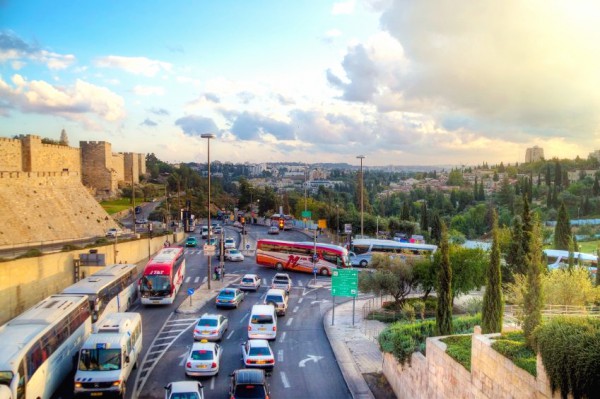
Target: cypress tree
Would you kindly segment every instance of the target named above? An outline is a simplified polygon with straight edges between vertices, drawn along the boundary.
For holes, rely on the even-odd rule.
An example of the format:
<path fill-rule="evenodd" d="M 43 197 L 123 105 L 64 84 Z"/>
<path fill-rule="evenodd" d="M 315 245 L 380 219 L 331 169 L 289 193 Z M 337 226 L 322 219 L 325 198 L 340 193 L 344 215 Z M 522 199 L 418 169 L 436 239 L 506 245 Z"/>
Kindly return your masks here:
<path fill-rule="evenodd" d="M 410 218 L 410 209 L 408 203 L 408 201 L 404 201 L 401 212 L 401 220 L 406 220 L 407 222 Z"/>
<path fill-rule="evenodd" d="M 539 221 L 535 221 L 533 234 L 530 236 L 531 240 L 529 245 L 531 249 L 527 257 L 527 280 L 526 291 L 524 295 L 524 310 L 523 332 L 529 347 L 534 349 L 533 332 L 537 326 L 541 323 L 541 312 L 544 301 L 542 287 L 542 260 L 541 228 Z"/>
<path fill-rule="evenodd" d="M 427 204 L 428 203 L 424 202 L 422 203 L 420 225 L 422 233 L 426 233 L 428 230 L 429 225 L 428 220 L 428 213 Z"/>
<path fill-rule="evenodd" d="M 550 164 L 548 164 L 546 165 L 545 182 L 546 186 L 550 186 L 551 184 L 551 177 L 550 168 Z"/>
<path fill-rule="evenodd" d="M 530 247 L 531 237 L 533 230 L 533 226 L 532 217 L 529 206 L 529 202 L 527 196 L 523 197 L 523 208 L 522 221 L 523 225 L 522 230 L 523 230 L 522 249 L 523 252 L 526 256 L 530 251 Z"/>
<path fill-rule="evenodd" d="M 448 335 L 452 334 L 452 286 L 451 288 L 452 272 L 449 256 L 449 246 L 447 229 L 443 221 L 441 225 L 440 258 L 440 268 L 438 274 L 438 287 L 437 298 L 436 321 L 436 329 L 437 335 Z"/>
<path fill-rule="evenodd" d="M 483 299 L 482 318 L 482 332 L 485 334 L 493 333 L 502 331 L 503 307 L 503 302 L 501 284 L 502 278 L 500 264 L 500 255 L 498 229 L 497 215 L 494 209 L 493 216 L 492 239 L 492 245 L 489 265 L 487 271 L 487 284 Z"/>
<path fill-rule="evenodd" d="M 554 181 L 555 186 L 559 186 L 559 188 L 562 184 L 562 173 L 560 164 L 558 160 L 555 161 Z"/>
<path fill-rule="evenodd" d="M 555 228 L 554 235 L 554 249 L 563 250 L 569 250 L 571 244 L 572 238 L 570 223 L 567 213 L 566 208 L 563 201 L 560 207 L 558 212 L 557 221 Z"/>
<path fill-rule="evenodd" d="M 485 195 L 483 183 L 483 178 L 480 183 L 479 188 L 478 198 L 480 201 L 484 201 L 485 199 Z"/>
<path fill-rule="evenodd" d="M 439 244 L 441 241 L 441 226 L 442 224 L 441 219 L 437 210 L 433 212 L 430 228 L 431 226 L 431 238 L 432 240 L 435 244 Z"/>
<path fill-rule="evenodd" d="M 596 175 L 592 189 L 593 196 L 597 196 L 600 195 L 600 183 L 598 179 L 598 175 Z"/>
<path fill-rule="evenodd" d="M 537 185 L 538 189 L 541 185 L 541 173 L 538 173 Z"/>
<path fill-rule="evenodd" d="M 511 234 L 511 238 L 506 259 L 509 270 L 513 272 L 525 275 L 526 273 L 526 262 L 523 244 L 523 226 L 521 216 L 516 216 L 513 220 Z M 506 276 L 511 280 L 512 280 L 512 276 Z"/>
<path fill-rule="evenodd" d="M 548 188 L 546 201 L 546 205 L 549 210 L 552 206 L 552 190 L 550 186 Z"/>

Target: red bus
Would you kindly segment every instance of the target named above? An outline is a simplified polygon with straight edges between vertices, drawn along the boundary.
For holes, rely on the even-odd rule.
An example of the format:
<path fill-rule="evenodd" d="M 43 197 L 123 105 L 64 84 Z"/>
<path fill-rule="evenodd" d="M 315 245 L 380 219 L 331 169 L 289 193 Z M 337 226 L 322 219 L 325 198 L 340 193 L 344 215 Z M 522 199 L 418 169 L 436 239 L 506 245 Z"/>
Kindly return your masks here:
<path fill-rule="evenodd" d="M 334 269 L 351 267 L 347 249 L 343 247 L 331 244 L 316 243 L 316 253 L 317 259 L 316 264 L 313 264 L 313 258 L 315 251 L 315 244 L 312 242 L 295 242 L 266 239 L 260 239 L 257 241 L 256 254 L 256 260 L 257 264 L 268 267 L 277 269 L 279 271 L 285 270 L 298 271 L 313 273 L 313 267 L 316 267 L 317 273 L 326 276 L 331 276 Z"/>
<path fill-rule="evenodd" d="M 141 303 L 145 305 L 164 304 L 172 304 L 183 282 L 186 267 L 183 248 L 179 247 L 168 247 L 160 250 L 148 263 L 145 267 L 140 282 L 140 287 Z"/>

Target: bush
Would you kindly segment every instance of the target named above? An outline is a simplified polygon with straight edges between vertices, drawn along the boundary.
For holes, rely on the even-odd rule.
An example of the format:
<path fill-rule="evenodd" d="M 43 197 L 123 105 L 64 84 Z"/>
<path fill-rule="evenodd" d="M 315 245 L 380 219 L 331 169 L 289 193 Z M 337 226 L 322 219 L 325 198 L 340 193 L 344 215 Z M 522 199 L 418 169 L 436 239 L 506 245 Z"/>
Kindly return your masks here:
<path fill-rule="evenodd" d="M 425 344 L 426 338 L 435 336 L 436 324 L 434 319 L 432 319 L 413 323 L 397 322 L 388 327 L 381 332 L 378 338 L 381 350 L 393 354 L 402 365 L 408 360 L 410 363 L 410 358 L 413 352 L 418 351 L 425 353 Z M 458 334 L 463 334 L 472 333 L 474 326 L 481 323 L 481 314 L 473 316 L 463 316 L 453 318 L 453 330 Z"/>
<path fill-rule="evenodd" d="M 38 249 L 31 249 L 29 250 L 23 254 L 17 257 L 17 259 L 33 257 L 37 257 L 42 256 L 42 252 Z"/>
<path fill-rule="evenodd" d="M 466 301 L 462 307 L 466 313 L 470 315 L 474 315 L 481 312 L 483 306 L 483 302 L 482 298 L 475 297 L 471 297 Z"/>
<path fill-rule="evenodd" d="M 514 332 L 506 333 L 494 339 L 495 340 L 492 344 L 492 348 L 512 361 L 516 365 L 534 376 L 537 376 L 536 355 L 527 345 L 523 333 L 519 331 L 520 332 Z"/>
<path fill-rule="evenodd" d="M 462 335 L 458 336 L 453 336 L 445 338 L 440 341 L 444 342 L 447 346 L 446 353 L 455 360 L 462 365 L 468 370 L 471 371 L 471 359 L 472 339 L 472 335 Z"/>
<path fill-rule="evenodd" d="M 579 317 L 555 317 L 537 328 L 534 332 L 534 341 L 541 355 L 542 361 L 550 381 L 552 392 L 560 388 L 561 396 L 566 398 L 569 393 L 575 398 L 597 397 L 600 390 L 600 345 L 600 320 L 596 319 Z"/>

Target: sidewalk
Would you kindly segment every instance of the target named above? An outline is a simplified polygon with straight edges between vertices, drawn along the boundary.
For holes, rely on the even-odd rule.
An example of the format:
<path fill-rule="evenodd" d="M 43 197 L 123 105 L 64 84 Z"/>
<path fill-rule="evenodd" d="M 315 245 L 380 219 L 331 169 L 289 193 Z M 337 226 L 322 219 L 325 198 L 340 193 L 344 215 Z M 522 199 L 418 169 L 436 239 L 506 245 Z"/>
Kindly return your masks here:
<path fill-rule="evenodd" d="M 332 327 L 332 317 L 333 309 L 329 310 L 323 318 L 323 323 L 326 334 L 348 387 L 354 399 L 375 399 L 363 376 L 364 373 L 374 373 L 382 371 L 383 356 L 376 340 L 377 335 L 384 329 L 385 324 L 378 321 L 363 319 L 362 307 L 370 299 L 357 299 L 355 304 L 354 327 L 352 321 L 353 317 L 352 312 L 353 307 L 352 300 L 335 306 L 334 323 Z"/>

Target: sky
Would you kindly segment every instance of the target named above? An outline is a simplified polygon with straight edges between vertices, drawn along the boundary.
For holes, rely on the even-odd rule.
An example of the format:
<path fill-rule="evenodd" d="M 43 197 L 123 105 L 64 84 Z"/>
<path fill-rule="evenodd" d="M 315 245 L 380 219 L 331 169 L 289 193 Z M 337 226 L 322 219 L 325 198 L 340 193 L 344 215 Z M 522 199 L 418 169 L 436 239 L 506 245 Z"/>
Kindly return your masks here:
<path fill-rule="evenodd" d="M 153 153 L 166 162 L 207 162 L 208 142 L 200 134 L 215 133 L 210 143 L 211 162 L 341 162 L 358 165 L 361 154 L 365 166 L 404 165 L 469 165 L 524 162 L 526 147 L 541 146 L 547 159 L 585 157 L 600 146 L 600 3 L 596 0 L 489 0 L 467 1 L 445 0 L 218 0 L 120 1 L 0 0 L 0 137 L 33 134 L 58 140 L 64 128 L 71 146 L 79 147 L 79 141 L 110 141 L 113 152 Z"/>

